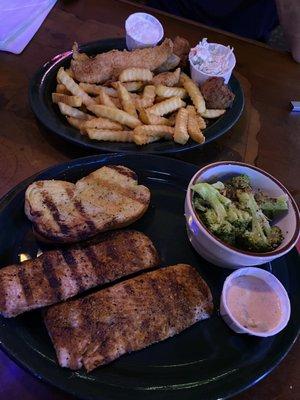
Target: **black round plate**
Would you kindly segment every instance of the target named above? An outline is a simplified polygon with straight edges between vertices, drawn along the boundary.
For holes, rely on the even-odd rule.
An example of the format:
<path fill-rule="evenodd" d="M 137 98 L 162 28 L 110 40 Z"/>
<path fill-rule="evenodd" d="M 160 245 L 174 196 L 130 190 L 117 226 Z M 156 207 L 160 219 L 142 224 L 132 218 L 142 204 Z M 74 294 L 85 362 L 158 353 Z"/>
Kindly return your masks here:
<path fill-rule="evenodd" d="M 29 91 L 29 98 L 32 109 L 39 121 L 48 129 L 55 134 L 72 143 L 91 150 L 98 150 L 99 152 L 146 153 L 158 154 L 183 152 L 193 149 L 202 145 L 190 140 L 184 145 L 180 145 L 170 141 L 161 141 L 138 147 L 133 143 L 119 143 L 94 141 L 80 134 L 78 130 L 68 124 L 64 116 L 61 115 L 57 106 L 52 103 L 51 97 L 51 93 L 55 91 L 57 70 L 62 66 L 69 67 L 72 56 L 72 51 L 68 51 L 56 56 L 42 67 L 34 76 L 31 81 Z M 228 109 L 224 115 L 214 122 L 209 125 L 205 131 L 206 143 L 213 141 L 228 131 L 236 122 L 239 118 L 243 110 L 244 104 L 244 96 L 240 84 L 233 75 L 228 85 L 235 95 L 235 99 L 231 108 Z M 80 46 L 81 50 L 90 55 L 96 54 L 114 49 L 123 50 L 126 46 L 125 39 L 109 39 L 97 41 Z"/>
<path fill-rule="evenodd" d="M 79 159 L 50 168 L 20 184 L 0 201 L 0 261 L 3 266 L 18 261 L 18 255 L 25 252 L 34 257 L 40 245 L 33 236 L 30 224 L 23 212 L 25 188 L 35 179 L 63 179 L 75 181 L 105 164 L 115 164 L 124 165 L 135 170 L 141 183 L 149 187 L 152 196 L 150 208 L 140 221 L 130 226 L 145 233 L 151 237 L 160 252 L 164 266 L 182 262 L 194 265 L 210 286 L 214 297 L 215 311 L 211 318 L 200 322 L 178 335 L 140 351 L 126 355 L 106 366 L 98 368 L 88 374 L 82 370 L 75 372 L 58 367 L 54 350 L 42 321 L 40 309 L 11 319 L 0 318 L 0 341 L 3 348 L 14 360 L 38 377 L 83 399 L 112 400 L 156 399 L 171 400 L 184 398 L 190 400 L 227 398 L 254 384 L 271 371 L 287 353 L 298 335 L 300 323 L 300 296 L 300 271 L 296 251 L 263 267 L 273 272 L 285 286 L 290 296 L 292 309 L 291 319 L 286 329 L 275 337 L 259 338 L 235 334 L 224 323 L 218 312 L 220 295 L 224 280 L 230 271 L 210 265 L 194 251 L 188 241 L 185 228 L 184 203 L 186 188 L 197 167 L 180 161 L 154 156 L 142 158 L 137 155 L 103 155 Z"/>

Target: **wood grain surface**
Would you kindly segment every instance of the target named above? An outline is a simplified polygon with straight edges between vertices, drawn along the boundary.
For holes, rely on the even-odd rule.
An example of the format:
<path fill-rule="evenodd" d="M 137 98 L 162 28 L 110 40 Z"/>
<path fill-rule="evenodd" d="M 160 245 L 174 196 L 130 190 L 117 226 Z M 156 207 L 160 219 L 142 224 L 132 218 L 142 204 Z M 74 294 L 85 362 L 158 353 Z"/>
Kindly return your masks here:
<path fill-rule="evenodd" d="M 152 11 L 164 25 L 166 36 L 173 37 L 179 35 L 187 38 L 194 45 L 202 37 L 234 47 L 237 60 L 236 74 L 242 85 L 246 98 L 246 107 L 241 119 L 230 132 L 218 141 L 178 158 L 201 165 L 218 160 L 243 160 L 257 165 L 275 176 L 282 181 L 300 203 L 299 175 L 300 169 L 300 114 L 290 113 L 289 104 L 291 100 L 300 100 L 300 68 L 287 53 L 277 51 L 260 44 L 202 26 L 194 22 Z M 109 37 L 122 37 L 124 33 L 124 20 L 130 13 L 146 9 L 128 1 L 106 0 L 88 0 L 84 1 L 60 1 L 52 10 L 33 39 L 21 55 L 0 52 L 0 172 L 1 180 L 0 195 L 4 194 L 16 184 L 31 175 L 47 167 L 70 159 L 89 154 L 84 151 L 65 143 L 46 132 L 38 124 L 28 105 L 28 84 L 31 77 L 38 68 L 57 54 L 70 49 L 74 40 L 83 43 Z M 300 399 L 300 345 L 298 341 L 284 361 L 268 377 L 246 392 L 235 397 L 236 400 L 293 400 Z M 0 399 L 21 400 L 70 400 L 75 398 L 47 385 L 25 372 L 1 352 L 0 357 Z"/>

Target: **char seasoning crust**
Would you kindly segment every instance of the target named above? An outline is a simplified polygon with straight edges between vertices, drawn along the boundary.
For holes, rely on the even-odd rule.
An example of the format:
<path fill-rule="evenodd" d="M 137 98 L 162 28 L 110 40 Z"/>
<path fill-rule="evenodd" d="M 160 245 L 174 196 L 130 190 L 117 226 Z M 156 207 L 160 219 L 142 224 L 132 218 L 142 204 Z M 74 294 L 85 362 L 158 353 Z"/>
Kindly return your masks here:
<path fill-rule="evenodd" d="M 135 231 L 119 231 L 107 234 L 104 239 L 95 244 L 90 244 L 83 246 L 76 246 L 46 252 L 36 259 L 26 261 L 20 264 L 11 265 L 0 269 L 0 313 L 6 317 L 12 317 L 29 310 L 53 304 L 60 301 L 65 300 L 93 287 L 107 283 L 142 270 L 152 268 L 158 265 L 159 259 L 156 249 L 150 239 L 142 233 Z"/>
<path fill-rule="evenodd" d="M 84 298 L 56 305 L 48 309 L 45 314 L 44 320 L 56 351 L 59 363 L 63 367 L 74 369 L 85 367 L 87 371 L 108 363 L 127 353 L 138 350 L 173 336 L 197 322 L 210 316 L 213 310 L 212 296 L 209 287 L 193 267 L 183 264 L 179 264 L 143 274 L 97 292 Z"/>

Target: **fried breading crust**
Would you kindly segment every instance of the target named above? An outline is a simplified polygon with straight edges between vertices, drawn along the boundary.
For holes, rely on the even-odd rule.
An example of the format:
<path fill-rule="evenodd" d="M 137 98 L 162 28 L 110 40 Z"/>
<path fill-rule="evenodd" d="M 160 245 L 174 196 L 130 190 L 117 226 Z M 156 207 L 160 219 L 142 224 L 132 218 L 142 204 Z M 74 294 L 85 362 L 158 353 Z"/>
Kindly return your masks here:
<path fill-rule="evenodd" d="M 169 39 L 165 39 L 161 45 L 152 48 L 138 49 L 130 52 L 126 51 L 113 50 L 105 53 L 99 54 L 96 57 L 85 60 L 76 59 L 71 61 L 71 67 L 76 79 L 82 82 L 91 83 L 101 83 L 109 80 L 119 75 L 122 70 L 133 67 L 142 68 L 147 68 L 153 71 L 166 61 L 169 55 L 172 54 L 173 48 L 173 42 Z"/>

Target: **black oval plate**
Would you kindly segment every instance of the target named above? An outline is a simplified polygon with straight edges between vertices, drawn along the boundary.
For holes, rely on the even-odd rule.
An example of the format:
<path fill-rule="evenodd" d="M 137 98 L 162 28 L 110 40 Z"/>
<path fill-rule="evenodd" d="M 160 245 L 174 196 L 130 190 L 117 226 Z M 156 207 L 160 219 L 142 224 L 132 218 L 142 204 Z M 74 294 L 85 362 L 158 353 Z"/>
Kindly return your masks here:
<path fill-rule="evenodd" d="M 300 316 L 297 312 L 300 307 L 300 271 L 295 250 L 284 257 L 264 266 L 275 274 L 285 286 L 290 296 L 292 309 L 291 319 L 285 330 L 276 336 L 264 339 L 235 334 L 224 323 L 218 312 L 220 295 L 224 280 L 230 271 L 210 265 L 194 251 L 187 238 L 183 213 L 186 188 L 191 178 L 197 170 L 196 166 L 172 159 L 153 156 L 142 158 L 137 155 L 103 155 L 79 159 L 50 168 L 38 175 L 30 178 L 20 184 L 0 201 L 0 261 L 2 266 L 17 262 L 19 253 L 28 253 L 34 256 L 41 245 L 37 242 L 32 233 L 30 224 L 23 211 L 25 189 L 35 179 L 63 179 L 75 181 L 105 164 L 115 164 L 124 165 L 136 171 L 140 182 L 150 188 L 152 197 L 150 208 L 141 220 L 131 226 L 150 236 L 160 252 L 164 266 L 182 262 L 195 266 L 210 286 L 214 296 L 215 312 L 211 318 L 198 323 L 175 337 L 142 350 L 122 357 L 109 365 L 99 368 L 88 374 L 83 371 L 74 372 L 58 367 L 53 347 L 43 324 L 39 310 L 10 319 L 0 318 L 0 341 L 3 349 L 17 362 L 38 377 L 64 390 L 84 399 L 110 400 L 157 399 L 172 400 L 185 398 L 190 400 L 227 398 L 254 384 L 269 373 L 289 351 L 299 332 Z"/>
<path fill-rule="evenodd" d="M 42 67 L 34 76 L 31 81 L 29 91 L 29 96 L 31 107 L 37 118 L 45 127 L 55 134 L 72 143 L 88 149 L 97 150 L 100 152 L 147 153 L 157 154 L 182 152 L 191 150 L 202 145 L 190 140 L 184 145 L 180 145 L 170 141 L 161 141 L 152 143 L 138 148 L 134 143 L 119 143 L 94 141 L 80 134 L 78 130 L 68 124 L 64 116 L 61 115 L 56 105 L 53 105 L 51 98 L 51 93 L 55 91 L 57 70 L 62 66 L 69 67 L 72 54 L 71 50 L 56 56 Z M 244 96 L 240 84 L 233 75 L 228 85 L 235 95 L 235 99 L 231 108 L 228 109 L 224 115 L 207 127 L 205 131 L 206 143 L 213 141 L 228 131 L 236 122 L 239 118 L 244 108 Z M 79 46 L 82 51 L 90 55 L 108 51 L 112 49 L 116 49 L 123 50 L 126 46 L 125 39 L 106 39 Z"/>

